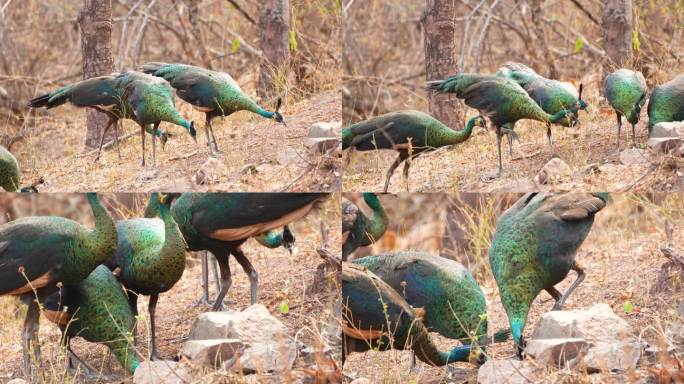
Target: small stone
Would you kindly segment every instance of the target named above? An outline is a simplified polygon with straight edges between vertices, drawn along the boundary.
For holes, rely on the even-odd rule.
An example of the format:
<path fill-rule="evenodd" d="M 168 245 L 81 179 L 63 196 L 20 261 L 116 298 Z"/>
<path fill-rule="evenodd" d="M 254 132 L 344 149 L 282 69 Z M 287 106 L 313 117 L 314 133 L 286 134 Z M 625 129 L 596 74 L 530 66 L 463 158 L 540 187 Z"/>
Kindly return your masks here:
<path fill-rule="evenodd" d="M 653 127 L 651 132 L 648 138 L 659 138 L 684 137 L 684 122 L 662 122 L 657 124 Z"/>
<path fill-rule="evenodd" d="M 641 164 L 645 164 L 649 163 L 648 159 L 645 157 L 644 153 L 645 151 L 640 149 L 634 148 L 629 148 L 631 149 L 626 149 L 620 152 L 619 159 L 621 164 L 626 165 Z"/>
<path fill-rule="evenodd" d="M 133 379 L 133 384 L 182 384 L 193 381 L 187 368 L 178 362 L 172 361 L 142 361 L 135 371 Z"/>
<path fill-rule="evenodd" d="M 667 154 L 679 148 L 682 144 L 682 139 L 677 137 L 673 138 L 671 137 L 669 138 L 650 138 L 647 144 L 654 152 L 662 154 Z"/>
<path fill-rule="evenodd" d="M 572 171 L 569 165 L 565 162 L 559 158 L 553 158 L 541 169 L 534 179 L 536 183 L 543 184 L 551 184 L 556 183 L 561 181 L 565 178 L 571 176 Z"/>
<path fill-rule="evenodd" d="M 567 362 L 575 358 L 581 353 L 585 354 L 590 345 L 588 342 L 580 338 L 556 338 L 552 339 L 536 339 L 530 340 L 525 349 L 526 354 L 534 358 L 538 362 L 548 365 L 553 365 L 561 368 L 565 366 Z"/>
<path fill-rule="evenodd" d="M 335 133 L 337 129 L 341 127 L 341 122 L 319 122 L 312 125 L 307 136 L 304 140 L 304 143 L 307 147 L 315 152 L 321 153 L 325 153 L 335 148 L 340 145 L 339 135 Z"/>
<path fill-rule="evenodd" d="M 507 360 L 488 360 L 485 364 L 481 366 L 478 372 L 477 381 L 480 384 L 518 384 L 529 383 L 530 381 L 535 382 L 534 377 L 530 374 L 534 373 L 534 367 L 531 366 L 529 361 L 522 361 L 515 359 L 509 359 Z"/>
<path fill-rule="evenodd" d="M 242 353 L 245 345 L 238 339 L 214 339 L 210 340 L 190 340 L 185 342 L 180 352 L 181 355 L 186 357 L 194 362 L 205 366 L 214 367 L 219 367 L 226 361 L 234 358 L 236 354 Z"/>
<path fill-rule="evenodd" d="M 369 379 L 365 378 L 358 378 L 354 380 L 349 384 L 371 384 L 371 382 Z"/>
<path fill-rule="evenodd" d="M 25 380 L 20 378 L 16 378 L 7 382 L 6 384 L 27 384 L 29 383 Z"/>

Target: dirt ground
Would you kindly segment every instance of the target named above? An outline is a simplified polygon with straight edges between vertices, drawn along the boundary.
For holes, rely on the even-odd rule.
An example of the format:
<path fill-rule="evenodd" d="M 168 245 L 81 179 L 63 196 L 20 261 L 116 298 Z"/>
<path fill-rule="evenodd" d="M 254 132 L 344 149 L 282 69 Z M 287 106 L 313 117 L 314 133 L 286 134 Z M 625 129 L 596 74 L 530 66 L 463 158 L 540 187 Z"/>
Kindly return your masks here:
<path fill-rule="evenodd" d="M 172 133 L 164 151 L 157 148 L 157 174 L 153 179 L 146 179 L 152 173 L 141 168 L 141 146 L 139 133 L 122 142 L 120 159 L 115 147 L 104 151 L 99 161 L 94 161 L 95 153 L 81 153 L 85 136 L 85 112 L 72 106 L 65 106 L 48 112 L 39 111 L 35 124 L 44 128 L 31 131 L 40 133 L 13 147 L 22 169 L 22 185 L 28 184 L 39 177 L 45 178 L 45 184 L 39 188 L 40 192 L 73 192 L 96 191 L 140 192 L 151 191 L 335 191 L 341 188 L 340 154 L 335 152 L 320 155 L 311 151 L 303 144 L 311 125 L 318 122 L 341 122 L 341 97 L 337 91 L 329 91 L 296 103 L 285 105 L 282 110 L 287 126 L 264 119 L 259 116 L 243 111 L 226 118 L 213 120 L 215 135 L 222 154 L 217 158 L 210 157 L 204 132 L 204 114 L 194 110 L 186 103 L 177 101 L 179 112 L 196 123 L 197 146 L 184 129 L 165 123 L 159 127 Z M 149 134 L 145 144 L 148 169 L 151 164 L 151 142 Z M 126 121 L 123 128 L 127 132 L 139 132 L 139 128 L 132 121 Z M 201 170 L 205 174 L 204 183 L 199 186 L 195 175 Z"/>
<path fill-rule="evenodd" d="M 662 219 L 668 216 L 674 227 L 674 242 L 677 249 L 684 250 L 684 219 L 682 212 L 683 195 L 670 195 L 661 204 L 661 208 L 644 202 L 643 197 L 627 194 L 613 195 L 615 200 L 598 214 L 591 233 L 579 250 L 576 258 L 585 268 L 587 275 L 584 281 L 567 301 L 564 309 L 586 309 L 597 303 L 606 303 L 633 327 L 634 332 L 642 341 L 655 344 L 656 335 L 677 317 L 676 306 L 684 297 L 681 290 L 649 293 L 657 280 L 662 264 L 667 261 L 659 250 L 666 242 Z M 343 370 L 347 378 L 366 377 L 373 382 L 394 383 L 475 383 L 477 379 L 477 368 L 467 363 L 457 363 L 455 374 L 449 374 L 447 368 L 432 367 L 418 362 L 418 372 L 410 372 L 409 352 L 400 351 L 355 353 L 349 356 Z M 533 382 L 574 382 L 611 383 L 636 382 L 641 378 L 651 377 L 661 362 L 651 360 L 643 355 L 637 370 L 631 378 L 628 374 L 597 374 L 586 376 L 579 372 L 571 373 L 550 370 L 547 376 L 533 378 Z M 490 333 L 508 327 L 508 320 L 499 299 L 498 290 L 491 274 L 475 275 L 487 298 Z M 420 232 L 434 231 L 434 225 L 418 222 L 409 232 L 390 233 L 390 240 L 382 240 L 364 252 L 373 253 L 402 249 L 416 238 Z M 540 316 L 551 309 L 554 300 L 544 292 L 533 302 L 524 335 L 529 338 Z M 514 357 L 515 351 L 512 341 L 493 345 L 488 350 L 490 358 L 501 359 Z M 445 350 L 458 343 L 432 333 L 439 345 Z M 440 250 L 434 243 L 429 242 L 414 248 L 439 254 Z M 576 274 L 572 273 L 557 287 L 562 291 L 573 282 Z M 628 314 L 623 307 L 626 302 L 634 304 L 634 310 Z M 680 280 L 677 273 L 672 273 L 673 281 Z M 407 217 L 400 217 L 403 223 Z"/>
<path fill-rule="evenodd" d="M 315 330 L 322 331 L 336 323 L 333 319 L 333 304 L 340 296 L 333 283 L 309 295 L 306 290 L 313 282 L 316 269 L 323 261 L 316 251 L 322 244 L 320 222 L 325 222 L 329 229 L 329 250 L 340 249 L 339 216 L 339 195 L 332 195 L 322 208 L 290 226 L 296 237 L 295 249 L 292 256 L 284 248 L 272 249 L 263 247 L 253 240 L 246 242 L 243 249 L 259 273 L 258 303 L 265 305 L 272 314 L 286 325 L 290 335 L 308 347 L 322 340 Z M 201 295 L 199 254 L 188 254 L 188 265 L 182 278 L 171 290 L 160 295 L 157 311 L 157 337 L 160 357 L 174 360 L 198 313 L 210 310 L 206 307 L 193 305 Z M 22 376 L 22 352 L 20 335 L 25 307 L 18 306 L 15 298 L 1 297 L 0 305 L 0 383 Z M 59 346 L 60 333 L 57 327 L 42 318 L 39 337 L 42 343 L 43 369 L 44 380 L 49 383 L 62 383 L 72 379 L 63 376 L 64 358 L 65 354 Z M 76 338 L 72 343 L 73 350 L 89 364 L 108 375 L 121 377 L 126 384 L 132 381 L 105 347 Z M 250 306 L 249 280 L 238 264 L 231 260 L 231 269 L 233 273 L 233 284 L 226 298 L 227 310 L 241 310 Z M 198 380 L 217 383 L 230 382 L 257 382 L 264 383 L 279 382 L 280 377 L 273 374 L 257 374 L 241 377 L 206 371 L 207 376 Z M 291 382 L 300 382 L 307 376 L 305 369 L 312 369 L 311 363 L 306 363 L 299 357 L 289 375 Z M 143 356 L 147 356 L 148 327 L 146 323 L 139 326 L 138 333 L 143 345 L 139 349 Z M 147 305 L 148 297 L 142 297 L 138 304 L 139 313 L 148 319 Z M 290 308 L 288 313 L 281 313 L 279 307 L 286 302 Z M 80 377 L 73 382 L 96 383 Z M 210 296 L 215 297 L 215 288 L 212 282 Z"/>
<path fill-rule="evenodd" d="M 546 128 L 542 123 L 529 120 L 518 121 L 515 128 L 522 144 L 514 142 L 513 161 L 509 154 L 506 136 L 503 145 L 503 176 L 492 181 L 483 181 L 483 176 L 497 170 L 498 160 L 495 133 L 490 125 L 486 131 L 476 129 L 468 140 L 455 146 L 443 148 L 420 156 L 412 161 L 410 169 L 409 190 L 415 192 L 513 192 L 539 190 L 576 191 L 680 191 L 684 189 L 684 179 L 681 175 L 682 160 L 646 153 L 647 162 L 638 164 L 624 165 L 620 163 L 616 145 L 617 131 L 614 113 L 597 94 L 587 99 L 591 106 L 587 112 L 580 112 L 580 126 L 576 128 L 552 126 L 553 137 L 558 156 L 570 166 L 573 176 L 567 177 L 552 185 L 540 185 L 532 180 L 552 156 L 546 137 Z M 383 150 L 379 151 L 347 153 L 344 157 L 344 178 L 344 191 L 383 191 L 386 172 L 397 156 L 396 152 Z M 395 172 L 390 184 L 389 192 L 408 191 L 402 172 L 403 164 Z M 636 129 L 638 146 L 644 148 L 647 140 L 647 116 L 645 110 Z M 631 125 L 624 120 L 620 140 L 622 150 L 631 147 Z M 477 111 L 469 110 L 472 115 Z"/>

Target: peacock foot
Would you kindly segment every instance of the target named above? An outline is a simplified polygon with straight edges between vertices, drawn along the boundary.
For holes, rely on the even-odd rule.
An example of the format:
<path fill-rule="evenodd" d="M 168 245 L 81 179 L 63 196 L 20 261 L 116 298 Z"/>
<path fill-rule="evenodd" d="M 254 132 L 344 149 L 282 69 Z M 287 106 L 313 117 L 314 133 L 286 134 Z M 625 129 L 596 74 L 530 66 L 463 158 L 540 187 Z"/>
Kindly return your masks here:
<path fill-rule="evenodd" d="M 158 173 L 156 167 L 149 169 L 144 169 L 141 174 L 141 179 L 144 180 L 151 180 L 156 178 Z"/>

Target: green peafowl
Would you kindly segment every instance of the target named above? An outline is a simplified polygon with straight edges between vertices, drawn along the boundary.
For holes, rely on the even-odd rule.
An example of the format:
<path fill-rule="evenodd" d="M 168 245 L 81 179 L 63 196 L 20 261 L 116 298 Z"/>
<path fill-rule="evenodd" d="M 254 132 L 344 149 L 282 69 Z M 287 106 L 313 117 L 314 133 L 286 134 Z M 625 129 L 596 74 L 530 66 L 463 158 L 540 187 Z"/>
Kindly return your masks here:
<path fill-rule="evenodd" d="M 443 93 L 455 93 L 458 98 L 462 98 L 469 107 L 476 109 L 489 118 L 496 128 L 499 165 L 497 173 L 486 177 L 488 179 L 498 178 L 502 174 L 501 138 L 505 132 L 512 133 L 512 127 L 519 119 L 530 119 L 544 122 L 547 127 L 547 139 L 552 152 L 556 152 L 552 142 L 550 125 L 561 121 L 569 116 L 575 116 L 580 105 L 573 105 L 568 109 L 564 109 L 552 115 L 544 111 L 519 84 L 512 80 L 502 77 L 495 77 L 464 73 L 460 73 L 444 80 L 431 81 L 427 83 L 428 89 Z"/>
<path fill-rule="evenodd" d="M 260 244 L 268 248 L 275 249 L 282 246 L 292 255 L 295 238 L 293 233 L 286 224 L 281 232 L 270 230 L 253 237 Z M 198 304 L 212 305 L 209 298 L 209 291 L 208 270 L 209 258 L 208 251 L 203 251 L 201 257 L 203 295 L 198 302 Z M 216 258 L 212 256 L 211 263 L 214 281 L 218 293 L 220 290 L 220 279 L 218 273 L 218 264 Z"/>
<path fill-rule="evenodd" d="M 353 148 L 360 151 L 367 151 L 379 149 L 389 149 L 397 151 L 399 155 L 386 174 L 384 193 L 388 190 L 390 179 L 396 168 L 404 161 L 404 175 L 408 187 L 408 181 L 410 162 L 405 162 L 408 158 L 414 158 L 423 153 L 431 151 L 444 146 L 454 145 L 466 141 L 470 136 L 475 126 L 485 127 L 485 122 L 483 118 L 478 116 L 470 119 L 463 131 L 455 131 L 431 116 L 420 111 L 408 110 L 389 113 L 356 123 L 344 129 L 342 133 L 343 149 Z"/>
<path fill-rule="evenodd" d="M 363 194 L 365 203 L 372 209 L 373 214 L 370 219 L 354 204 L 345 199 L 342 202 L 342 233 L 343 239 L 342 256 L 342 260 L 346 261 L 349 255 L 354 252 L 357 248 L 370 245 L 377 241 L 386 231 L 388 223 L 388 218 L 380 201 L 376 194 L 367 192 Z"/>
<path fill-rule="evenodd" d="M 38 192 L 37 186 L 44 183 L 44 179 L 40 178 L 32 184 L 21 188 L 19 184 L 20 180 L 20 171 L 18 163 L 16 159 L 11 152 L 0 145 L 0 188 L 6 192 Z"/>
<path fill-rule="evenodd" d="M 134 329 L 135 320 L 126 295 L 117 279 L 106 266 L 100 265 L 84 280 L 76 285 L 62 287 L 60 291 L 49 296 L 43 304 L 43 314 L 46 318 L 60 326 L 69 356 L 68 363 L 72 368 L 72 359 L 81 362 L 91 375 L 93 370 L 78 357 L 71 349 L 70 344 L 71 338 L 81 337 L 90 342 L 101 343 L 107 346 L 126 370 L 131 374 L 135 371 L 139 363 L 131 337 Z"/>
<path fill-rule="evenodd" d="M 150 316 L 150 337 L 151 341 L 150 358 L 157 359 L 155 317 L 156 307 L 160 293 L 168 291 L 180 280 L 185 268 L 185 250 L 186 246 L 182 235 L 170 212 L 170 204 L 173 199 L 171 195 L 160 195 L 153 192 L 145 211 L 145 218 L 139 218 L 117 221 L 118 239 L 117 250 L 112 261 L 108 266 L 112 269 L 120 268 L 120 280 L 129 292 L 128 296 L 130 307 L 135 317 L 138 313 L 137 308 L 138 295 L 150 295 L 148 309 Z"/>
<path fill-rule="evenodd" d="M 250 97 L 243 92 L 239 85 L 229 74 L 189 65 L 153 62 L 142 65 L 142 71 L 165 79 L 175 88 L 179 97 L 192 105 L 198 110 L 206 114 L 206 126 L 205 132 L 208 146 L 212 154 L 219 151 L 211 122 L 216 117 L 228 116 L 242 110 L 250 111 L 268 119 L 274 120 L 285 125 L 283 117 L 279 111 L 282 101 L 278 99 L 274 112 L 268 111 L 259 105 Z"/>
<path fill-rule="evenodd" d="M 343 365 L 347 355 L 353 352 L 363 352 L 371 350 L 411 349 L 421 361 L 434 366 L 442 366 L 459 361 L 467 361 L 471 351 L 470 345 L 456 347 L 447 352 L 440 351 L 431 339 L 427 328 L 422 319 L 422 310 L 412 308 L 398 292 L 370 271 L 358 265 L 343 262 L 341 277 L 342 282 L 343 330 Z"/>
<path fill-rule="evenodd" d="M 30 101 L 29 106 L 33 108 L 45 107 L 49 109 L 70 102 L 79 107 L 87 107 L 99 110 L 107 114 L 110 120 L 103 131 L 96 160 L 99 158 L 105 135 L 109 128 L 114 124 L 116 139 L 118 143 L 118 134 L 116 126 L 118 120 L 126 118 L 134 120 L 141 128 L 142 152 L 142 166 L 145 167 L 145 132 L 151 133 L 153 137 L 153 165 L 156 165 L 156 137 L 161 136 L 163 146 L 168 138 L 168 133 L 159 132 L 158 128 L 161 121 L 166 121 L 183 127 L 189 132 L 192 138 L 196 139 L 196 131 L 193 123 L 188 121 L 181 117 L 175 108 L 172 90 L 168 83 L 158 78 L 139 72 L 130 71 L 122 73 L 87 79 L 34 98 Z"/>
<path fill-rule="evenodd" d="M 641 73 L 626 69 L 620 69 L 606 76 L 604 87 L 605 95 L 611 106 L 615 111 L 617 119 L 617 148 L 620 149 L 620 136 L 623 114 L 632 126 L 632 147 L 636 146 L 635 126 L 638 122 L 640 117 L 641 109 L 645 101 L 648 90 L 645 79 Z"/>
<path fill-rule="evenodd" d="M 183 193 L 172 205 L 171 212 L 181 231 L 190 251 L 199 251 L 206 250 L 214 254 L 219 263 L 221 279 L 221 289 L 213 307 L 214 311 L 219 310 L 231 284 L 231 276 L 228 257 L 232 254 L 250 278 L 251 303 L 255 304 L 257 300 L 257 273 L 243 252 L 241 246 L 248 238 L 285 225 L 306 216 L 316 204 L 327 197 L 328 193 Z"/>
<path fill-rule="evenodd" d="M 513 338 L 518 350 L 518 356 L 522 358 L 522 351 L 524 347 L 523 332 L 531 303 L 542 290 L 547 291 L 556 301 L 553 310 L 560 310 L 569 296 L 584 279 L 586 273 L 575 259 L 576 252 L 591 230 L 595 214 L 605 207 L 609 196 L 604 193 L 571 193 L 561 194 L 531 193 L 524 196 L 503 213 L 499 219 L 489 252 L 489 258 L 493 274 L 498 285 L 502 303 L 508 317 Z M 576 271 L 578 276 L 565 293 L 561 294 L 554 286 L 563 280 L 571 270 Z"/>
<path fill-rule="evenodd" d="M 684 121 L 684 74 L 680 74 L 668 82 L 655 87 L 649 99 L 648 108 L 649 123 L 648 124 L 648 132 L 650 137 L 653 128 L 656 124 L 661 122 Z"/>
<path fill-rule="evenodd" d="M 28 305 L 22 334 L 24 365 L 27 374 L 30 374 L 30 349 L 33 344 L 35 358 L 39 359 L 40 351 L 37 335 L 40 312 L 38 303 L 62 286 L 76 285 L 85 279 L 99 265 L 111 259 L 115 251 L 117 242 L 117 232 L 113 219 L 94 193 L 88 193 L 87 198 L 94 217 L 95 229 L 87 228 L 76 222 L 65 218 L 54 216 L 20 218 L 0 226 L 0 291 L 0 295 L 21 296 L 23 302 Z"/>

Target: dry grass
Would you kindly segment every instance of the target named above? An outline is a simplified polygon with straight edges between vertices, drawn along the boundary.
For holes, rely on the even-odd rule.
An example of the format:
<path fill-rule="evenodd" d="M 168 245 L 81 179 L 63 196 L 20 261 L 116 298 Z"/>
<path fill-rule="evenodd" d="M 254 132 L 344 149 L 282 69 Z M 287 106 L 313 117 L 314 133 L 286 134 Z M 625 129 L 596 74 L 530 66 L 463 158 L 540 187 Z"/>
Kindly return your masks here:
<path fill-rule="evenodd" d="M 679 318 L 676 309 L 684 295 L 675 283 L 680 278 L 674 274 L 669 286 L 675 288 L 664 292 L 649 293 L 656 281 L 662 264 L 666 261 L 659 249 L 666 242 L 662 224 L 666 218 L 675 226 L 675 246 L 681 250 L 684 239 L 681 229 L 684 225 L 684 200 L 681 195 L 673 194 L 648 195 L 614 194 L 612 202 L 597 217 L 591 233 L 577 254 L 577 260 L 584 265 L 588 276 L 568 300 L 565 309 L 587 308 L 598 302 L 608 303 L 615 313 L 629 323 L 638 337 L 652 345 L 661 345 L 664 339 L 663 330 Z M 447 378 L 447 368 L 430 367 L 419 362 L 419 373 L 411 373 L 409 369 L 409 352 L 402 351 L 368 352 L 349 356 L 343 372 L 350 377 L 367 377 L 373 382 L 404 383 L 476 382 L 477 368 L 465 363 L 454 364 L 458 369 L 455 375 Z M 664 356 L 649 357 L 643 356 L 637 369 L 632 376 L 625 374 L 599 374 L 586 376 L 580 372 L 569 372 L 549 369 L 547 377 L 535 377 L 533 382 L 634 382 L 640 377 L 650 377 L 660 373 L 663 365 L 673 369 L 673 364 Z M 475 275 L 487 298 L 489 327 L 491 332 L 507 327 L 508 321 L 499 299 L 497 287 L 491 274 L 487 272 Z M 433 232 L 441 223 L 424 223 L 401 216 L 402 225 L 412 228 L 410 233 L 399 234 L 398 238 L 387 243 L 383 239 L 365 251 L 373 254 L 388 250 L 387 245 L 410 242 L 410 238 Z M 529 338 L 540 316 L 552 307 L 552 299 L 544 292 L 533 303 L 524 335 Z M 489 348 L 490 356 L 497 359 L 514 357 L 514 348 L 512 340 Z M 465 221 L 489 222 L 492 214 L 491 205 L 486 201 L 494 198 L 506 200 L 501 195 L 494 197 L 484 196 L 485 203 L 474 215 L 486 216 L 481 218 L 471 218 Z M 426 215 L 438 218 L 449 206 L 437 204 L 425 207 Z M 433 243 L 414 248 L 435 253 L 444 253 L 445 249 Z M 433 334 L 443 351 L 454 345 L 454 341 Z M 567 288 L 574 279 L 574 273 L 557 286 L 561 291 Z M 456 261 L 467 262 L 473 256 L 469 253 L 455 256 Z M 666 341 L 678 347 L 675 355 L 681 355 L 682 345 L 675 343 L 670 335 Z M 403 205 L 420 194 L 398 197 Z M 628 314 L 623 307 L 626 302 L 632 303 L 635 309 Z M 392 209 L 394 199 L 386 198 L 382 201 Z M 434 194 L 428 199 L 440 202 L 440 194 Z M 481 232 L 481 227 L 469 233 L 476 235 Z M 477 228 L 466 224 L 464 228 Z"/>
<path fill-rule="evenodd" d="M 338 228 L 339 219 L 339 195 L 332 195 L 330 199 L 317 211 L 290 226 L 297 237 L 293 256 L 282 248 L 270 250 L 251 240 L 244 244 L 244 250 L 259 273 L 258 302 L 266 306 L 273 315 L 285 324 L 289 335 L 296 338 L 306 346 L 330 345 L 331 339 L 320 338 L 336 322 L 333 318 L 334 304 L 340 296 L 334 283 L 326 284 L 323 290 L 307 293 L 306 289 L 313 282 L 316 269 L 322 261 L 316 251 L 322 243 L 319 225 L 322 220 L 330 229 Z M 182 279 L 169 291 L 161 295 L 157 309 L 157 337 L 160 356 L 170 360 L 176 356 L 197 315 L 209 308 L 193 307 L 193 303 L 201 296 L 200 267 L 196 257 L 189 255 L 187 267 Z M 0 297 L 0 371 L 0 383 L 15 377 L 22 377 L 22 361 L 20 333 L 25 307 L 19 306 L 15 298 Z M 72 378 L 64 375 L 64 354 L 59 344 L 60 334 L 57 327 L 42 318 L 39 336 L 42 344 L 43 362 L 41 373 L 45 383 L 77 382 L 96 382 L 82 377 Z M 106 374 L 127 376 L 105 347 L 76 338 L 72 343 L 73 350 L 89 364 Z M 234 272 L 233 284 L 226 298 L 229 310 L 243 309 L 249 306 L 249 280 L 237 263 L 230 261 Z M 200 368 L 197 379 L 206 382 L 281 382 L 281 376 L 263 373 L 245 376 L 215 372 Z M 298 358 L 292 371 L 288 373 L 290 382 L 301 382 L 308 376 L 307 370 L 315 369 L 311 363 L 305 363 L 302 358 Z M 52 194 L 44 202 L 38 201 L 43 213 L 50 210 L 49 205 L 57 206 L 58 199 L 72 199 L 71 195 L 61 195 Z M 143 355 L 147 355 L 148 327 L 146 323 L 139 326 L 141 344 L 139 350 Z M 117 210 L 123 213 L 140 212 L 141 203 L 147 196 L 133 198 L 139 201 Z M 329 249 L 340 249 L 340 231 L 330 230 Z M 147 320 L 147 296 L 139 300 L 139 313 Z M 289 305 L 289 313 L 283 315 L 278 308 L 283 302 Z M 32 206 L 31 198 L 21 197 L 20 206 Z M 86 210 L 72 217 L 80 219 L 86 219 L 90 212 Z M 106 195 L 109 202 L 114 202 L 113 195 Z M 210 293 L 215 296 L 213 283 Z M 84 200 L 79 196 L 73 200 Z M 336 351 L 340 346 L 332 346 Z"/>

